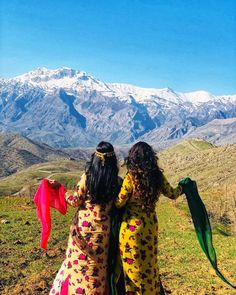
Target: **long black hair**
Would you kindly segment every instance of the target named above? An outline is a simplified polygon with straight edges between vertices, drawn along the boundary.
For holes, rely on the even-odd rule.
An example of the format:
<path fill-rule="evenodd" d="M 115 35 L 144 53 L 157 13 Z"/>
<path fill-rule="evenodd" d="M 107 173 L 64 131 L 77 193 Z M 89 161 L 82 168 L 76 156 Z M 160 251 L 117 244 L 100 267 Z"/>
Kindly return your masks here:
<path fill-rule="evenodd" d="M 158 197 L 161 192 L 163 184 L 163 174 L 157 163 L 158 159 L 152 147 L 145 142 L 137 142 L 130 150 L 126 162 L 127 170 L 133 177 L 135 188 L 135 190 L 139 197 L 146 212 L 147 211 L 151 211 L 155 209 L 156 202 L 158 199 Z"/>
<path fill-rule="evenodd" d="M 92 203 L 98 204 L 102 204 L 106 203 L 117 196 L 119 188 L 118 183 L 118 170 L 119 172 L 117 160 L 112 144 L 107 142 L 103 141 L 97 145 L 95 153 L 91 154 L 91 158 L 86 167 L 86 186 L 88 191 L 88 195 Z"/>

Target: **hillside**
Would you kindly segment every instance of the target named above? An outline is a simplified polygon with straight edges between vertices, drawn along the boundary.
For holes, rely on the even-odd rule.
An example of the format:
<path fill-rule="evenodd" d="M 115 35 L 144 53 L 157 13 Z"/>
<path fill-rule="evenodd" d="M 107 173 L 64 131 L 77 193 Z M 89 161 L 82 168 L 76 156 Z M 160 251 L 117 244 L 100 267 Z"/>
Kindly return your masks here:
<path fill-rule="evenodd" d="M 84 170 L 85 165 L 85 161 L 81 160 L 80 161 L 72 160 L 61 160 L 36 164 L 29 167 L 11 175 L 0 179 L 0 196 L 7 195 L 18 194 L 22 195 L 26 195 L 33 198 L 33 194 L 41 179 L 48 177 L 55 179 L 66 185 L 70 188 L 73 188 L 79 178 Z"/>
<path fill-rule="evenodd" d="M 217 147 L 205 141 L 197 139 L 193 139 L 191 140 L 187 140 L 165 150 L 160 155 L 160 164 L 168 174 L 172 177 L 173 181 L 177 181 L 180 178 L 187 176 L 191 177 L 197 180 L 203 189 L 207 189 L 208 187 L 212 187 L 234 184 L 236 177 L 236 145 L 229 145 L 222 147 Z"/>
<path fill-rule="evenodd" d="M 69 157 L 67 154 L 59 150 L 54 149 L 45 144 L 40 144 L 29 139 L 25 137 L 15 134 L 8 134 L 0 133 L 0 177 L 9 175 L 34 164 L 53 160 L 60 159 L 65 159 Z"/>
<path fill-rule="evenodd" d="M 215 221 L 229 225 L 231 232 L 236 232 L 236 217 L 235 213 L 236 207 L 236 145 L 230 145 L 223 147 L 217 147 L 205 141 L 198 139 L 189 139 L 182 142 L 163 151 L 159 155 L 160 160 L 159 162 L 165 173 L 174 185 L 182 178 L 188 176 L 197 181 L 202 196 L 206 203 L 209 213 Z M 29 190 L 37 187 L 39 180 L 45 177 L 53 177 L 72 187 L 78 178 L 78 175 L 84 170 L 85 164 L 85 160 L 60 160 L 58 161 L 52 161 L 33 165 L 14 174 L 0 179 L 0 195 L 9 195 L 19 193 L 22 195 L 27 195 Z M 125 147 L 116 149 L 120 159 L 127 155 L 128 147 Z M 67 152 L 75 158 L 82 153 L 76 149 L 72 149 Z M 87 159 L 92 150 L 88 148 L 84 153 Z M 120 171 L 123 176 L 126 171 L 123 166 Z"/>
<path fill-rule="evenodd" d="M 87 150 L 76 149 L 76 152 L 71 150 L 66 150 L 53 148 L 45 144 L 34 141 L 24 136 L 14 134 L 0 133 L 0 178 L 6 176 L 10 175 L 35 164 L 53 161 L 58 160 L 64 160 L 72 158 L 81 159 L 87 159 L 91 151 Z"/>
<path fill-rule="evenodd" d="M 0 133 L 0 195 L 5 193 L 10 194 L 17 192 L 19 188 L 21 188 L 25 185 L 25 181 L 30 184 L 34 177 L 38 178 L 37 171 L 42 170 L 45 165 L 49 167 L 53 164 L 53 169 L 58 169 L 57 164 L 60 167 L 62 163 L 66 163 L 66 160 L 74 161 L 78 160 L 82 162 L 88 161 L 95 148 L 71 148 L 57 149 L 44 144 L 39 143 L 21 135 Z M 127 154 L 129 146 L 118 147 L 115 148 L 118 159 L 122 160 Z M 33 176 L 27 176 L 32 174 L 32 171 L 34 171 Z M 13 176 L 5 179 L 6 176 Z M 10 189 L 5 189 L 7 186 Z M 1 189 L 4 185 L 4 189 Z"/>
<path fill-rule="evenodd" d="M 0 276 L 0 293 L 3 295 L 47 295 L 53 280 L 63 260 L 65 253 L 69 231 L 69 227 L 73 218 L 76 209 L 71 208 L 65 217 L 52 209 L 52 231 L 49 243 L 49 249 L 46 253 L 40 250 L 39 246 L 40 238 L 40 224 L 37 219 L 34 205 L 29 202 L 28 198 L 10 197 L 0 198 L 1 215 L 0 215 L 1 221 L 4 220 L 0 225 L 1 231 L 0 237 L 1 241 L 0 249 L 1 253 L 0 266 L 2 270 Z M 207 259 L 202 252 L 197 241 L 192 224 L 187 214 L 173 205 L 171 201 L 164 202 L 160 201 L 157 211 L 159 222 L 159 252 L 160 270 L 161 278 L 167 294 L 180 295 L 234 295 L 235 293 L 215 275 Z M 236 264 L 235 258 L 236 254 L 235 243 L 236 245 L 236 237 L 232 236 L 226 236 L 214 231 L 214 243 L 218 256 L 219 267 L 231 282 L 235 282 Z"/>
<path fill-rule="evenodd" d="M 184 141 L 164 151 L 160 155 L 160 164 L 173 183 L 177 183 L 182 178 L 188 176 L 197 181 L 200 193 L 206 204 L 208 210 L 213 219 L 218 222 L 228 224 L 232 232 L 236 233 L 236 149 L 236 145 L 229 145 L 222 147 L 217 147 L 207 142 L 201 140 L 194 139 Z"/>
<path fill-rule="evenodd" d="M 0 179 L 0 195 L 17 193 L 17 196 L 5 197 L 0 198 L 1 255 L 0 266 L 5 271 L 1 272 L 0 293 L 4 295 L 17 295 L 22 294 L 35 295 L 48 294 L 50 286 L 63 259 L 66 247 L 69 228 L 75 209 L 71 208 L 66 216 L 61 216 L 52 209 L 52 232 L 48 252 L 44 253 L 39 249 L 40 225 L 37 219 L 32 198 L 40 180 L 45 177 L 51 177 L 66 185 L 71 190 L 84 170 L 85 161 L 67 160 L 59 160 L 50 162 L 35 164 L 10 176 Z M 203 199 L 211 219 L 214 233 L 213 239 L 218 257 L 219 268 L 231 281 L 235 283 L 236 263 L 236 237 L 234 233 L 236 223 L 234 217 L 236 206 L 235 198 L 236 192 L 236 145 L 230 145 L 223 147 L 217 147 L 205 141 L 197 139 L 190 139 L 182 142 L 164 151 L 159 154 L 160 164 L 172 185 L 176 185 L 181 177 L 189 176 L 197 181 L 200 193 Z M 187 207 L 185 197 L 180 197 L 175 203 L 161 196 L 157 211 L 159 222 L 159 250 L 160 272 L 163 284 L 168 294 L 179 295 L 185 294 L 194 295 L 231 295 L 236 294 L 216 276 L 209 263 L 201 251 L 195 235 Z M 121 167 L 121 175 L 125 175 L 125 168 Z"/>

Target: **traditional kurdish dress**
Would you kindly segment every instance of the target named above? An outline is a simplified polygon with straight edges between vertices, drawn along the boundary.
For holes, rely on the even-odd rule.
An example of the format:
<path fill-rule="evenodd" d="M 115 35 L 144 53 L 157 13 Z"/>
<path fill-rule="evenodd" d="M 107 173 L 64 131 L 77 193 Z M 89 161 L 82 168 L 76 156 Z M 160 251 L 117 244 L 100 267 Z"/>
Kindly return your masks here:
<path fill-rule="evenodd" d="M 69 237 L 68 245 L 66 253 L 66 257 L 55 279 L 49 295 L 72 295 L 81 294 L 102 295 L 106 294 L 107 280 L 107 264 L 108 246 L 110 230 L 110 220 L 109 213 L 112 206 L 112 201 L 105 205 L 92 204 L 88 198 L 85 184 L 86 182 L 86 176 L 84 174 L 77 186 L 77 190 L 73 196 L 66 194 L 66 199 L 69 204 L 73 204 L 76 197 L 79 201 L 79 207 L 74 219 Z"/>
<path fill-rule="evenodd" d="M 136 191 L 132 175 L 129 172 L 124 179 L 122 187 L 116 202 L 116 206 L 119 208 L 126 205 L 119 236 L 120 248 L 120 254 L 123 268 L 125 283 L 126 294 L 133 295 L 155 295 L 160 294 L 159 273 L 157 256 L 158 250 L 158 222 L 156 212 L 146 213 L 142 206 L 139 195 Z M 167 197 L 171 199 L 176 199 L 181 193 L 181 187 L 174 188 L 173 189 L 164 176 L 164 183 L 162 193 Z"/>

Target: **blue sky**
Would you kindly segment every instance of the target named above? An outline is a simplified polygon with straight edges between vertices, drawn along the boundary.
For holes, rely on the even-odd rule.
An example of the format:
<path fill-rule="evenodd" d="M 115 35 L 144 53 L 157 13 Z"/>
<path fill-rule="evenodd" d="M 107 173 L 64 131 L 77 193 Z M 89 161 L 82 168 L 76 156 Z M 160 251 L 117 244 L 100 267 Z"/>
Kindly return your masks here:
<path fill-rule="evenodd" d="M 153 87 L 160 88 L 169 87 L 175 90 L 184 92 L 204 89 L 218 95 L 236 93 L 236 0 L 85 0 L 49 1 L 41 0 L 1 0 L 0 22 L 0 75 L 4 77 L 11 77 L 24 73 L 37 67 L 55 68 L 65 66 L 83 70 L 100 79 L 107 82 L 122 82 L 134 84 L 145 87 Z"/>

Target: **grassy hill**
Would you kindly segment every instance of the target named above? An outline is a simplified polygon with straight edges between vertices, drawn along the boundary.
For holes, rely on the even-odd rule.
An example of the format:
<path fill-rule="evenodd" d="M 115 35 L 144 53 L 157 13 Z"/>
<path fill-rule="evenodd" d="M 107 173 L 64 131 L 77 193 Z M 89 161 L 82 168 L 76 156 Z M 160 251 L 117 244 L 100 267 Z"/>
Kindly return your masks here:
<path fill-rule="evenodd" d="M 59 149 L 53 148 L 45 144 L 34 141 L 28 138 L 18 134 L 12 134 L 0 133 L 0 178 L 7 176 L 20 171 L 35 164 L 72 159 L 83 160 L 87 160 L 90 156 L 93 149 Z"/>
<path fill-rule="evenodd" d="M 58 150 L 52 148 L 45 144 L 37 143 L 25 137 L 15 134 L 8 134 L 0 133 L 0 177 L 6 176 L 16 172 L 32 165 L 38 163 L 60 159 L 67 159 L 70 157 L 65 152 Z"/>
<path fill-rule="evenodd" d="M 0 214 L 1 224 L 0 222 L 1 232 L 0 236 L 1 244 L 0 249 L 1 253 L 0 262 L 0 266 L 2 270 L 0 276 L 0 293 L 3 295 L 13 295 L 26 294 L 35 295 L 48 294 L 52 282 L 64 258 L 69 231 L 70 224 L 76 209 L 71 208 L 66 216 L 63 216 L 54 210 L 52 210 L 52 232 L 47 253 L 41 251 L 39 247 L 40 237 L 40 225 L 36 217 L 35 208 L 33 203 L 29 202 L 28 198 L 16 197 L 6 197 L 0 199 L 1 212 Z M 214 274 L 208 261 L 201 251 L 196 238 L 193 226 L 188 215 L 182 210 L 175 206 L 169 200 L 166 202 L 160 202 L 157 209 L 159 224 L 159 250 L 160 272 L 164 287 L 169 291 L 167 294 L 183 295 L 181 294 L 195 295 L 199 294 L 206 295 L 221 295 L 219 294 L 231 295 L 236 294 Z M 236 264 L 236 236 L 225 236 L 216 231 L 214 234 L 214 242 L 218 257 L 219 266 L 222 271 L 230 280 L 235 282 Z"/>
<path fill-rule="evenodd" d="M 55 161 L 42 163 L 33 165 L 16 173 L 4 178 L 0 178 L 0 196 L 6 195 L 10 195 L 18 193 L 21 195 L 26 195 L 28 196 L 34 194 L 27 191 L 30 189 L 35 190 L 39 184 L 40 180 L 44 178 L 52 178 L 57 180 L 64 184 L 69 188 L 73 188 L 80 176 L 84 170 L 85 165 L 85 161 L 81 160 L 80 161 L 72 160 L 61 160 L 59 161 Z"/>
<path fill-rule="evenodd" d="M 182 178 L 188 176 L 193 179 L 196 180 L 202 197 L 212 218 L 218 222 L 226 224 L 230 227 L 231 232 L 236 233 L 236 145 L 230 145 L 223 147 L 216 147 L 204 141 L 195 139 L 185 141 L 160 153 L 160 164 L 164 169 L 165 173 L 171 180 L 174 185 Z"/>
<path fill-rule="evenodd" d="M 48 294 L 49 288 L 64 257 L 70 225 L 75 209 L 71 208 L 66 216 L 59 215 L 56 211 L 52 209 L 52 233 L 47 254 L 39 249 L 40 231 L 40 226 L 35 213 L 35 208 L 32 200 L 33 190 L 42 178 L 49 177 L 54 178 L 63 183 L 69 188 L 73 187 L 84 169 L 85 161 L 60 160 L 46 163 L 36 164 L 10 176 L 0 179 L 0 195 L 21 192 L 16 196 L 6 197 L 0 197 L 0 254 L 0 266 L 2 270 L 0 280 L 0 293 L 7 295 L 30 294 L 34 295 Z M 181 178 L 188 176 L 197 181 L 200 192 L 212 220 L 214 235 L 213 239 L 218 257 L 219 269 L 232 281 L 236 284 L 236 237 L 234 233 L 236 205 L 236 145 L 230 145 L 223 147 L 216 147 L 202 140 L 193 139 L 182 142 L 160 153 L 160 164 L 171 183 L 175 186 Z M 236 293 L 220 280 L 215 274 L 206 258 L 200 250 L 186 204 L 186 198 L 182 197 L 173 202 L 161 196 L 157 210 L 159 222 L 159 251 L 160 271 L 164 287 L 168 294 L 181 295 L 185 294 L 192 295 L 198 294 L 205 295 L 232 295 Z M 121 170 L 121 175 L 125 174 L 124 166 Z"/>

